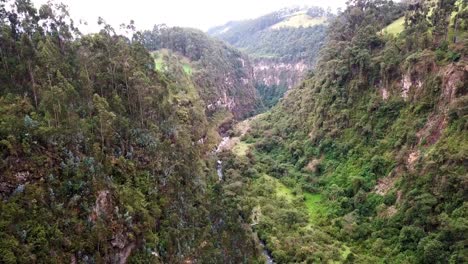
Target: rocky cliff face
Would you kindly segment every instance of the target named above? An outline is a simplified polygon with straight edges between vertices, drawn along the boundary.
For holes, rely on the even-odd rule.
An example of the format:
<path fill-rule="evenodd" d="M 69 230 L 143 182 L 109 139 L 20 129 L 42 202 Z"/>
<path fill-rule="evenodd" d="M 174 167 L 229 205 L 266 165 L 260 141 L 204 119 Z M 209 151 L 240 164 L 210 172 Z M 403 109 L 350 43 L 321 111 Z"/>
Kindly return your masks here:
<path fill-rule="evenodd" d="M 248 57 L 239 51 L 218 40 L 213 39 L 202 32 L 194 29 L 180 28 L 154 27 L 156 28 L 152 31 L 145 32 L 145 46 L 152 51 L 160 51 L 163 49 L 182 57 L 181 61 L 186 72 L 194 82 L 198 92 L 205 103 L 208 114 L 213 113 L 219 110 L 227 109 L 233 114 L 236 119 L 241 119 L 248 116 L 254 112 L 257 102 L 257 98 L 254 83 L 254 73 L 253 68 Z"/>
<path fill-rule="evenodd" d="M 428 29 L 423 27 L 407 26 L 397 37 L 388 37 L 379 30 L 397 20 L 405 11 L 408 17 L 415 11 L 390 4 L 375 5 L 369 0 L 368 5 L 348 8 L 330 28 L 329 41 L 322 51 L 322 56 L 313 75 L 295 88 L 272 110 L 252 125 L 250 143 L 256 147 L 251 160 L 261 164 L 250 166 L 258 169 L 268 168 L 265 173 L 285 181 L 303 178 L 289 186 L 324 195 L 323 205 L 330 208 L 320 221 L 311 220 L 329 232 L 339 222 L 339 227 L 330 233 L 339 241 L 360 246 L 350 248 L 349 260 L 354 263 L 403 262 L 408 260 L 413 263 L 446 262 L 450 259 L 454 262 L 467 262 L 461 259 L 463 248 L 454 246 L 463 243 L 465 237 L 456 235 L 462 227 L 456 224 L 467 215 L 460 212 L 466 212 L 467 138 L 468 64 L 466 39 L 448 42 L 440 45 L 438 36 L 426 38 Z M 297 242 L 292 248 L 285 246 L 291 235 L 291 228 L 285 227 L 281 234 L 281 224 L 263 229 L 260 219 L 259 232 L 271 233 L 268 245 L 274 256 L 281 255 L 281 262 L 308 262 L 307 257 L 297 259 L 303 249 L 305 256 L 314 256 L 304 249 L 311 245 L 310 241 Z M 309 250 L 319 252 L 321 261 L 335 257 L 332 250 L 318 250 L 314 247 Z M 297 232 L 297 241 L 303 237 L 314 236 L 321 230 L 317 227 L 312 234 L 307 231 Z M 439 14 L 451 14 L 452 6 L 445 6 L 446 10 L 433 10 Z M 455 29 L 451 27 L 437 34 L 456 34 Z M 362 31 L 367 25 L 375 25 L 374 31 Z M 385 245 L 366 250 L 361 245 L 379 245 Z M 426 24 L 426 14 L 422 14 L 420 23 Z M 267 66 L 259 66 L 258 70 L 267 70 Z M 466 31 L 457 35 L 466 36 Z M 276 81 L 265 78 L 269 83 Z M 438 26 L 444 26 L 445 20 Z"/>
<path fill-rule="evenodd" d="M 253 67 L 255 83 L 269 87 L 276 85 L 276 86 L 287 87 L 287 89 L 290 89 L 297 85 L 305 76 L 312 67 L 303 61 L 295 62 L 282 62 L 277 60 L 271 59 L 261 58 L 263 59 L 255 59 Z"/>
<path fill-rule="evenodd" d="M 194 72 L 194 80 L 201 92 L 200 95 L 205 102 L 208 114 L 213 113 L 219 110 L 227 109 L 233 114 L 236 119 L 242 119 L 252 114 L 255 110 L 257 102 L 257 98 L 254 83 L 254 69 L 250 61 L 246 56 L 239 53 L 231 53 L 229 50 L 229 60 L 223 65 L 213 64 L 208 70 L 198 71 Z"/>

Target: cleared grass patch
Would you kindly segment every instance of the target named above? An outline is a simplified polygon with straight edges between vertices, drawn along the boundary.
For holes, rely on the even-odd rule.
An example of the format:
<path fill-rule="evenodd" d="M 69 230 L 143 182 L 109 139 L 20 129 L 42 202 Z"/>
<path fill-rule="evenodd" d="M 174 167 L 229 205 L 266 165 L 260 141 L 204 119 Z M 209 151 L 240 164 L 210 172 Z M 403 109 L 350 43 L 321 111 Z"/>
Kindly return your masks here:
<path fill-rule="evenodd" d="M 341 252 L 341 256 L 343 260 L 345 260 L 351 252 L 351 251 L 350 247 L 349 247 L 345 245 L 343 245 L 343 250 Z"/>
<path fill-rule="evenodd" d="M 404 29 L 405 17 L 403 16 L 393 22 L 382 30 L 382 33 L 397 35 L 401 33 Z"/>
<path fill-rule="evenodd" d="M 262 177 L 265 183 L 269 184 L 274 190 L 276 195 L 283 198 L 289 202 L 291 202 L 297 197 L 293 194 L 292 190 L 282 183 L 277 179 L 271 176 L 264 174 Z"/>
<path fill-rule="evenodd" d="M 328 20 L 324 17 L 317 18 L 313 18 L 310 16 L 306 14 L 298 14 L 272 26 L 271 29 L 278 29 L 288 27 L 294 28 L 305 27 L 310 27 L 318 25 L 323 24 Z"/>
<path fill-rule="evenodd" d="M 277 181 L 276 190 L 277 195 L 283 197 L 290 202 L 295 198 L 295 196 L 292 192 L 292 190 L 288 188 L 288 187 L 281 183 L 282 182 Z"/>
<path fill-rule="evenodd" d="M 251 145 L 245 142 L 242 141 L 238 143 L 233 147 L 232 152 L 236 155 L 240 157 L 243 157 L 247 155 L 250 146 Z"/>
<path fill-rule="evenodd" d="M 320 194 L 316 194 L 304 192 L 303 194 L 304 198 L 304 205 L 306 209 L 309 216 L 310 222 L 312 224 L 316 223 L 318 219 L 322 217 L 327 211 L 326 205 L 322 202 L 323 196 Z M 301 196 L 293 194 L 293 190 L 282 183 L 277 179 L 266 174 L 262 176 L 268 184 L 271 184 L 275 191 L 277 196 L 285 198 L 289 203 Z"/>
<path fill-rule="evenodd" d="M 155 51 L 151 53 L 154 60 L 155 70 L 161 72 L 168 71 L 168 65 L 176 65 L 182 69 L 187 76 L 192 76 L 194 70 L 190 63 L 190 62 L 187 58 L 178 55 L 169 50 L 165 49 L 160 49 L 162 50 Z"/>
<path fill-rule="evenodd" d="M 319 218 L 325 214 L 327 210 L 326 206 L 322 203 L 322 194 L 303 193 L 305 200 L 305 205 L 306 207 L 312 223 L 316 222 Z"/>

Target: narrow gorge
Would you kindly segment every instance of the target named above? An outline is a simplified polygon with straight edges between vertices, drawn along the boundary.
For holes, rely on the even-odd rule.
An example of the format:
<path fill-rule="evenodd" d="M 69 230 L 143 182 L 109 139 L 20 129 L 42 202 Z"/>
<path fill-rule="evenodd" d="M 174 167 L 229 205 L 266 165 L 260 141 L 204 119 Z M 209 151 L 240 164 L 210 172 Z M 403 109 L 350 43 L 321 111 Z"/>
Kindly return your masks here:
<path fill-rule="evenodd" d="M 90 33 L 81 32 L 85 25 L 77 22 L 66 5 L 36 0 L 0 0 L 0 263 L 182 263 L 268 263 L 468 263 L 468 44 L 468 5 L 466 0 L 350 0 L 336 10 L 319 7 L 288 7 L 272 2 L 251 2 L 247 5 L 222 0 L 220 6 L 201 1 L 179 4 L 147 1 L 143 4 L 104 0 L 105 6 L 66 0 L 83 15 L 97 11 L 122 16 L 139 7 L 138 17 L 151 23 L 139 31 L 134 20 L 117 27 L 100 16 Z M 190 25 L 207 29 L 217 15 L 250 11 L 258 18 L 231 21 L 204 31 L 176 25 Z M 171 18 L 174 26 L 163 24 L 162 18 Z"/>

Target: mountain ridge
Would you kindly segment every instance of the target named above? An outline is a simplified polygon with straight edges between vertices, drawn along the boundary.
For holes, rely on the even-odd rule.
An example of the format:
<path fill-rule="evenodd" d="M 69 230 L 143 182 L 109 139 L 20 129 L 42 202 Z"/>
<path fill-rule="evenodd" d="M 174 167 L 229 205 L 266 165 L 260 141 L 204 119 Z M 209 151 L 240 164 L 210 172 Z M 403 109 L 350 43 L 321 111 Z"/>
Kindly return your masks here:
<path fill-rule="evenodd" d="M 49 3 L 36 10 L 29 0 L 0 0 L 0 263 L 272 263 L 468 263 L 468 220 L 468 5 L 462 0 L 427 1 L 352 0 L 344 11 L 324 25 L 270 29 L 289 11 L 293 17 L 301 14 L 290 10 L 263 17 L 225 35 L 245 50 L 215 39 L 198 30 L 157 25 L 152 31 L 138 32 L 133 23 L 121 26 L 129 32 L 122 36 L 101 18 L 99 33 L 83 35 L 74 26 L 65 6 Z M 266 112 L 250 118 L 257 110 Z M 322 14 L 324 9 L 308 9 Z"/>

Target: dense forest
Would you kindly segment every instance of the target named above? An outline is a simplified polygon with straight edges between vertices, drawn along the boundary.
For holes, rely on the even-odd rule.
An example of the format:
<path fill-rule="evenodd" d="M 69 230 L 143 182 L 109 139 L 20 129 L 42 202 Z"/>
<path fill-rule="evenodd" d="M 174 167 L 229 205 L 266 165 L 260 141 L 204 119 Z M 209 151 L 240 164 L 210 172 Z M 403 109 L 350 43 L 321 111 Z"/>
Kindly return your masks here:
<path fill-rule="evenodd" d="M 336 16 L 321 8 L 285 9 L 253 20 L 230 23 L 207 32 L 231 44 L 213 38 L 199 30 L 159 25 L 148 31 L 138 31 L 133 20 L 117 29 L 99 18 L 100 32 L 82 35 L 65 5 L 49 3 L 36 8 L 30 0 L 0 0 L 0 263 L 265 263 L 375 263 L 468 263 L 468 219 L 468 5 L 466 0 L 403 1 L 379 0 L 352 0 Z"/>
<path fill-rule="evenodd" d="M 226 108 L 232 112 L 237 119 L 241 119 L 249 116 L 254 113 L 258 103 L 254 86 L 252 67 L 249 60 L 245 54 L 219 40 L 210 37 L 201 31 L 195 29 L 175 27 L 168 27 L 164 25 L 156 25 L 152 31 L 143 31 L 143 44 L 148 50 L 156 52 L 163 50 L 167 50 L 177 54 L 188 59 L 187 67 L 193 68 L 190 74 L 207 106 L 210 106 L 210 112 L 216 112 L 222 108 Z M 165 56 L 161 56 L 163 60 Z"/>
<path fill-rule="evenodd" d="M 466 1 L 401 2 L 356 0 L 350 2 L 348 6 L 329 27 L 328 39 L 316 69 L 301 85 L 290 91 L 273 110 L 250 121 L 250 130 L 240 143 L 243 148 L 236 147 L 232 154 L 226 153 L 226 190 L 236 194 L 233 198 L 238 203 L 245 218 L 250 220 L 278 263 L 329 263 L 334 261 L 352 263 L 464 263 L 468 262 L 467 239 L 468 225 L 467 188 L 468 148 L 467 105 L 468 95 L 467 20 L 468 10 Z M 403 21 L 400 31 L 389 34 L 387 28 L 401 17 Z"/>
<path fill-rule="evenodd" d="M 242 21 L 233 21 L 221 26 L 212 28 L 208 30 L 208 34 L 215 36 L 225 41 L 255 57 L 275 58 L 281 60 L 299 61 L 305 59 L 313 61 L 317 56 L 317 52 L 320 48 L 324 39 L 327 19 L 332 18 L 334 15 L 319 7 L 313 7 L 309 8 L 288 8 L 271 13 L 255 19 Z M 313 26 L 305 26 L 301 24 L 281 27 L 275 27 L 289 18 L 304 13 L 311 19 L 325 18 L 320 20 Z"/>
<path fill-rule="evenodd" d="M 132 22 L 125 28 L 134 35 L 130 38 L 118 35 L 111 26 L 100 20 L 102 30 L 97 34 L 83 35 L 75 28 L 64 5 L 45 5 L 36 10 L 29 1 L 21 0 L 14 2 L 13 8 L 6 8 L 4 0 L 0 2 L 0 187 L 0 263 L 180 263 L 196 259 L 201 262 L 241 262 L 245 259 L 253 259 L 257 254 L 255 246 L 239 221 L 235 208 L 223 202 L 223 193 L 219 190 L 213 158 L 207 156 L 208 145 L 199 143 L 207 131 L 207 122 L 204 104 L 198 93 L 191 93 L 186 82 L 155 70 L 154 58 L 143 46 L 143 35 L 135 31 Z"/>

